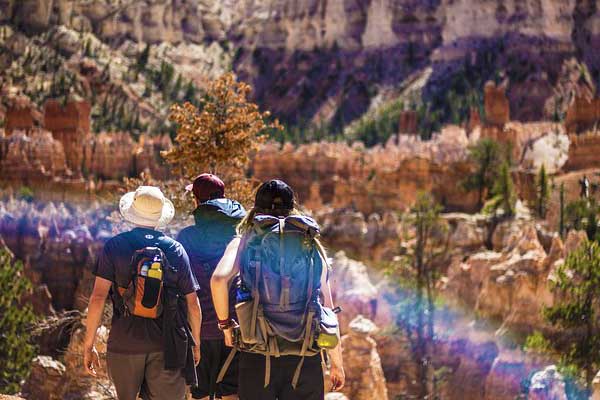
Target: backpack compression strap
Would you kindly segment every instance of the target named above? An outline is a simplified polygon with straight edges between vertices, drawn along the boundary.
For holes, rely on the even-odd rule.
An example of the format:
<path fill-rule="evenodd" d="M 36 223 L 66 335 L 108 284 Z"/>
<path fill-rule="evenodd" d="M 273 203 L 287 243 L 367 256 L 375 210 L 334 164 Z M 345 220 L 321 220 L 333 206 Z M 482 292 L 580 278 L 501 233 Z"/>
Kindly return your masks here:
<path fill-rule="evenodd" d="M 253 287 L 252 293 L 253 299 L 253 303 L 250 332 L 255 338 L 256 334 L 256 326 L 258 314 L 258 308 L 260 300 L 259 283 L 260 276 L 261 272 L 261 261 L 257 259 L 254 260 L 255 272 L 255 281 Z"/>
<path fill-rule="evenodd" d="M 310 343 L 312 327 L 312 323 L 315 315 L 315 310 L 311 310 L 306 314 L 305 329 L 305 334 L 300 355 L 301 359 L 295 371 L 292 381 L 292 387 L 296 389 L 300 376 L 305 357 L 306 352 Z M 309 305 L 313 295 L 314 263 L 314 254 L 311 254 L 310 257 L 308 278 L 307 289 L 307 310 L 309 309 Z"/>
<path fill-rule="evenodd" d="M 284 235 L 286 220 L 284 219 L 279 219 L 279 242 L 280 248 L 279 255 L 280 259 L 279 259 L 281 282 L 280 306 L 283 310 L 287 310 L 289 305 L 289 298 L 291 282 L 290 277 L 289 277 L 285 268 Z"/>

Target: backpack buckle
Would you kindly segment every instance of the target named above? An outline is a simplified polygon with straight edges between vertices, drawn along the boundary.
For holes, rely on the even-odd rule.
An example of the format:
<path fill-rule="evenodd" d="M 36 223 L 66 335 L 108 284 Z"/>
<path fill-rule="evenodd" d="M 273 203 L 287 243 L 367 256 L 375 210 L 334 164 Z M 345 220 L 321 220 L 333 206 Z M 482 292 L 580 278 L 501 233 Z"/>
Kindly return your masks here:
<path fill-rule="evenodd" d="M 288 276 L 282 276 L 281 279 L 281 285 L 282 287 L 281 292 L 280 303 L 282 310 L 286 310 L 289 305 L 289 300 L 291 284 L 291 278 Z"/>

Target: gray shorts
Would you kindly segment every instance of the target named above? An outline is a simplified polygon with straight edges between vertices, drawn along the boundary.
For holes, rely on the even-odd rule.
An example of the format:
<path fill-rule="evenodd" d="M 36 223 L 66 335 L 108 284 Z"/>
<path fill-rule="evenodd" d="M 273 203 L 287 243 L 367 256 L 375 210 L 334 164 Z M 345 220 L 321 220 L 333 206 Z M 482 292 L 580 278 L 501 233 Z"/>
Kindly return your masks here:
<path fill-rule="evenodd" d="M 170 371 L 164 369 L 164 359 L 163 352 L 143 354 L 124 354 L 108 352 L 107 357 L 108 373 L 116 389 L 119 400 L 136 400 L 139 394 L 142 399 L 147 400 L 184 400 L 186 392 L 185 379 L 180 371 Z"/>

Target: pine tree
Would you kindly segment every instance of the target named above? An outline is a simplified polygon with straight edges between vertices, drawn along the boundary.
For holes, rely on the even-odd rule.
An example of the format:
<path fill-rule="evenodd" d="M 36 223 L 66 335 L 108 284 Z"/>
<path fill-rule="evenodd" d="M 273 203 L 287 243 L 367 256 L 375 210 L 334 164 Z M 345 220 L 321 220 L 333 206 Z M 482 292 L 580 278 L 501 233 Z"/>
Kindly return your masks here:
<path fill-rule="evenodd" d="M 149 60 L 150 52 L 150 44 L 147 44 L 143 51 L 138 55 L 136 62 L 136 70 L 138 73 L 141 72 L 145 70 Z"/>
<path fill-rule="evenodd" d="M 537 181 L 536 200 L 536 210 L 538 217 L 544 219 L 546 216 L 548 208 L 548 204 L 550 197 L 550 187 L 547 174 L 546 175 L 545 165 L 542 165 L 540 169 Z"/>
<path fill-rule="evenodd" d="M 504 161 L 503 152 L 502 147 L 494 140 L 485 138 L 480 140 L 474 145 L 469 148 L 469 157 L 476 166 L 476 170 L 463 181 L 463 187 L 467 190 L 477 190 L 478 194 L 478 205 L 480 209 L 483 206 L 486 195 L 491 193 L 495 182 L 497 178 L 500 167 Z"/>
<path fill-rule="evenodd" d="M 497 176 L 492 189 L 492 199 L 484 206 L 484 212 L 489 213 L 495 213 L 501 208 L 505 217 L 511 217 L 515 215 L 515 207 L 517 198 L 508 162 L 504 162 L 501 166 L 498 176 Z"/>
<path fill-rule="evenodd" d="M 418 399 L 438 398 L 437 387 L 438 375 L 434 369 L 432 359 L 435 353 L 436 336 L 435 331 L 435 318 L 436 286 L 441 276 L 439 267 L 447 254 L 447 249 L 443 240 L 438 240 L 445 235 L 439 233 L 444 232 L 445 228 L 440 219 L 441 208 L 429 193 L 422 193 L 417 196 L 417 201 L 411 209 L 410 220 L 414 233 L 414 244 L 391 271 L 401 285 L 410 288 L 405 293 L 399 305 L 400 309 L 396 322 L 399 328 L 403 330 L 411 346 L 411 354 L 417 367 Z"/>
<path fill-rule="evenodd" d="M 85 57 L 93 57 L 93 52 L 91 46 L 91 40 L 89 39 L 87 39 L 84 44 L 83 55 Z"/>
<path fill-rule="evenodd" d="M 181 91 L 182 85 L 182 78 L 181 74 L 178 74 L 178 76 L 172 90 L 171 95 L 171 100 L 176 101 L 178 100 L 180 91 Z"/>
<path fill-rule="evenodd" d="M 197 105 L 196 92 L 196 88 L 193 82 L 190 80 L 186 86 L 185 93 L 184 91 L 183 101 L 185 102 L 189 102 L 195 105 Z"/>
<path fill-rule="evenodd" d="M 557 304 L 544 310 L 544 316 L 552 325 L 568 331 L 575 335 L 569 342 L 570 347 L 569 351 L 560 351 L 567 362 L 584 370 L 586 385 L 589 389 L 596 372 L 600 367 L 600 321 L 597 312 L 600 302 L 600 245 L 593 241 L 586 241 L 578 249 L 567 256 L 565 263 L 556 270 L 556 288 L 565 294 Z M 555 343 L 560 349 L 561 343 Z"/>
<path fill-rule="evenodd" d="M 31 290 L 31 284 L 23 275 L 23 264 L 19 262 L 14 262 L 11 254 L 0 242 L 0 371 L 0 393 L 12 394 L 19 391 L 20 382 L 26 378 L 29 372 L 29 366 L 35 352 L 34 346 L 30 343 L 31 333 L 31 325 L 36 321 L 31 306 L 22 304 L 22 298 Z"/>

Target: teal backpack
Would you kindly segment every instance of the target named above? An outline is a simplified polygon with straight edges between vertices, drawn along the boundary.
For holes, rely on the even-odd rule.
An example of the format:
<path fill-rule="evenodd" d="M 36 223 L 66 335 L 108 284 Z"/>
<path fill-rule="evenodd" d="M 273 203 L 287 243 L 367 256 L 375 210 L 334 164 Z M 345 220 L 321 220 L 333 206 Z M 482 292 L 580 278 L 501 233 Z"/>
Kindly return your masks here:
<path fill-rule="evenodd" d="M 253 228 L 245 237 L 240 259 L 241 284 L 237 297 L 244 300 L 235 305 L 239 324 L 236 336 L 236 350 L 266 355 L 265 387 L 270 383 L 270 358 L 285 355 L 296 355 L 302 357 L 291 384 L 296 388 L 305 356 L 315 356 L 325 349 L 332 349 L 338 345 L 338 318 L 331 309 L 322 306 L 319 297 L 325 258 L 315 240 L 319 235 L 319 226 L 312 218 L 298 215 L 281 218 L 261 215 L 254 218 Z"/>

